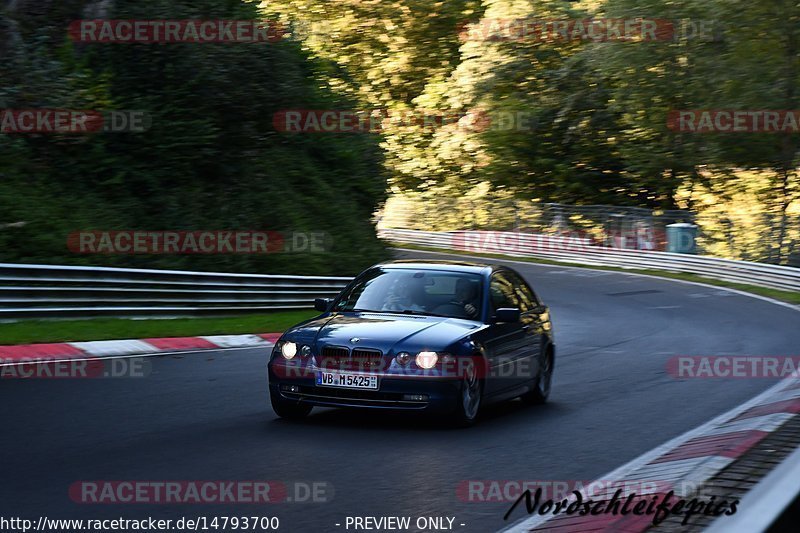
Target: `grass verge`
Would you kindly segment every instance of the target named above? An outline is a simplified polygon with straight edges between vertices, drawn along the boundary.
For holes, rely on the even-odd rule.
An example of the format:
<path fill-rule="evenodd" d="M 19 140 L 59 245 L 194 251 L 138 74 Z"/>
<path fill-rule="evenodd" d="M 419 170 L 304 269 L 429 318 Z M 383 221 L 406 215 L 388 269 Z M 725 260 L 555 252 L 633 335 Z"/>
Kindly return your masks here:
<path fill-rule="evenodd" d="M 17 322 L 0 324 L 0 345 L 39 343 L 151 338 L 158 337 L 181 337 L 215 335 L 267 333 L 281 332 L 295 324 L 319 314 L 312 310 L 299 310 L 230 317 L 217 317 L 136 320 L 111 318 L 105 319 L 66 320 L 28 320 Z"/>
<path fill-rule="evenodd" d="M 456 255 L 491 258 L 541 264 L 558 265 L 598 270 L 643 274 L 671 279 L 690 281 L 739 290 L 772 298 L 792 304 L 800 305 L 800 292 L 787 291 L 745 284 L 730 282 L 688 273 L 674 272 L 650 269 L 631 269 L 603 266 L 593 266 L 575 263 L 525 257 L 508 256 L 500 254 L 474 253 L 414 245 L 400 244 L 395 244 L 394 247 L 425 251 L 432 251 Z"/>

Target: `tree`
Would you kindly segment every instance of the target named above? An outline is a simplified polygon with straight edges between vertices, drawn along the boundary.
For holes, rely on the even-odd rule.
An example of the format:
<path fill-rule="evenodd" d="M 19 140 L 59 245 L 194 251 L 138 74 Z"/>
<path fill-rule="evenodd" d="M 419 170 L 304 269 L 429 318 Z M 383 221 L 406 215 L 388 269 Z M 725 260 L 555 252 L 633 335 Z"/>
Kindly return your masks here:
<path fill-rule="evenodd" d="M 0 231 L 3 260 L 128 265 L 259 272 L 324 273 L 353 273 L 386 255 L 370 219 L 385 195 L 381 153 L 375 138 L 322 136 L 313 139 L 276 132 L 271 119 L 276 111 L 310 103 L 324 107 L 353 106 L 353 102 L 316 87 L 318 65 L 293 42 L 251 45 L 210 44 L 194 45 L 79 45 L 65 40 L 65 27 L 82 12 L 61 13 L 54 6 L 47 25 L 18 33 L 22 43 L 13 47 L 0 93 L 0 108 L 128 109 L 148 112 L 153 126 L 145 133 L 62 135 L 0 136 L 0 171 L 5 176 L 0 187 L 0 224 L 27 221 L 23 227 Z M 330 234 L 331 253 L 295 255 L 139 256 L 74 256 L 66 249 L 67 235 L 78 230 L 269 230 L 289 232 L 324 231 Z M 242 2 L 116 1 L 109 9 L 108 18 L 141 19 L 178 18 L 259 19 L 256 6 Z M 19 28 L 29 27 L 26 13 L 14 13 Z"/>

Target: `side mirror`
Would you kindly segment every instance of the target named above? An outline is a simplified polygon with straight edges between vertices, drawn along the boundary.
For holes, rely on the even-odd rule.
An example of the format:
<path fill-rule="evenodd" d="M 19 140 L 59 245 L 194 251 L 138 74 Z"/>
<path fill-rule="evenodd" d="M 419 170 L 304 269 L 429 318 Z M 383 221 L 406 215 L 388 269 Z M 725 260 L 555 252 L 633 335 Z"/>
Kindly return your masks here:
<path fill-rule="evenodd" d="M 521 314 L 519 308 L 499 308 L 495 313 L 495 322 L 510 323 L 519 322 L 521 318 Z"/>
<path fill-rule="evenodd" d="M 316 298 L 314 301 L 314 308 L 318 311 L 323 312 L 327 312 L 330 305 L 333 299 L 327 298 Z"/>

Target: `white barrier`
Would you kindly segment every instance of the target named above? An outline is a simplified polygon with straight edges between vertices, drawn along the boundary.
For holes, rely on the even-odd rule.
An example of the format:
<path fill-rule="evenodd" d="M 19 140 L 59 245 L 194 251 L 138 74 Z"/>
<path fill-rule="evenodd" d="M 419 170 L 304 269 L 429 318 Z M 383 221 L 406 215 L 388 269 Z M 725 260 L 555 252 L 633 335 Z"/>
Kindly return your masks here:
<path fill-rule="evenodd" d="M 599 245 L 587 237 L 566 237 L 555 235 L 532 234 L 515 232 L 483 231 L 434 232 L 397 229 L 384 229 L 378 233 L 382 239 L 399 244 L 410 244 L 469 253 L 492 253 L 520 257 L 532 257 L 593 266 L 605 266 L 638 269 L 651 269 L 695 274 L 721 280 L 790 291 L 800 291 L 800 269 L 785 266 L 739 261 L 696 255 L 614 248 Z"/>

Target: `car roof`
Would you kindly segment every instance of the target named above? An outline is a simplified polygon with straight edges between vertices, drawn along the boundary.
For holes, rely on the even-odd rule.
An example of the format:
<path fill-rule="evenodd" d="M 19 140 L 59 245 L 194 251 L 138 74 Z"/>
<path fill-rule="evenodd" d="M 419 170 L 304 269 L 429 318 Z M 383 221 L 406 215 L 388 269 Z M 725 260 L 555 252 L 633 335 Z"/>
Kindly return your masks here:
<path fill-rule="evenodd" d="M 486 263 L 482 263 L 452 260 L 432 260 L 428 261 L 416 260 L 395 260 L 381 263 L 374 266 L 379 267 L 397 269 L 421 269 L 445 271 L 451 271 L 480 274 L 485 273 L 489 270 L 496 270 L 499 266 Z"/>

